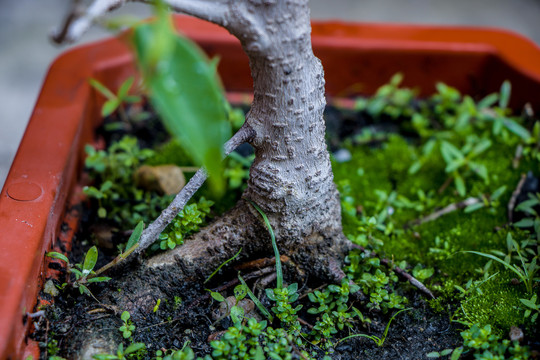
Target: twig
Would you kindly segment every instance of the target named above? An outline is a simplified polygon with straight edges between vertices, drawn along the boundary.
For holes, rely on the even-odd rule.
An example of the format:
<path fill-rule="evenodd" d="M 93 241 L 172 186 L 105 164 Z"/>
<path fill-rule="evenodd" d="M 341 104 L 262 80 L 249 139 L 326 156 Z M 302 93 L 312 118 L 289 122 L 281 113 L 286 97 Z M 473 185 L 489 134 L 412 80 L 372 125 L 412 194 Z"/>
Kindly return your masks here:
<path fill-rule="evenodd" d="M 393 266 L 393 261 L 389 260 L 385 258 L 380 258 L 381 263 L 385 265 L 390 267 L 395 273 L 401 276 L 414 286 L 427 295 L 433 299 L 435 299 L 435 297 L 431 291 L 423 284 L 418 280 L 404 270 L 397 266 Z M 367 253 L 371 257 L 377 257 L 377 254 L 369 251 L 360 245 L 352 244 L 352 247 L 359 250 Z"/>
<path fill-rule="evenodd" d="M 480 203 L 482 199 L 474 197 L 470 197 L 460 202 L 451 204 L 422 218 L 414 220 L 415 221 L 410 222 L 403 227 L 407 228 L 423 224 L 437 219 L 442 216 L 452 212 L 466 207 L 475 204 Z"/>
<path fill-rule="evenodd" d="M 525 183 L 526 179 L 526 174 L 522 174 L 520 179 L 514 191 L 513 192 L 508 204 L 507 208 L 507 212 L 509 223 L 513 223 L 513 211 L 516 205 L 517 199 L 519 196 Z"/>
<path fill-rule="evenodd" d="M 207 178 L 207 173 L 204 168 L 200 168 L 190 180 L 175 197 L 168 207 L 162 211 L 158 218 L 147 227 L 143 232 L 137 244 L 126 252 L 118 256 L 110 262 L 99 269 L 95 273 L 86 277 L 89 279 L 98 275 L 123 262 L 130 257 L 131 254 L 140 254 L 151 245 L 152 245 L 159 235 L 184 207 L 198 189 L 200 188 Z M 244 123 L 244 126 L 227 141 L 224 146 L 224 153 L 225 157 L 233 151 L 239 146 L 252 138 L 255 134 L 254 130 L 248 125 Z"/>
<path fill-rule="evenodd" d="M 312 330 L 314 326 L 309 323 L 303 319 L 299 317 L 297 318 L 299 322 L 299 323 L 307 327 L 311 330 Z"/>
<path fill-rule="evenodd" d="M 442 194 L 446 188 L 450 185 L 453 180 L 453 177 L 448 177 L 438 190 L 438 194 Z"/>

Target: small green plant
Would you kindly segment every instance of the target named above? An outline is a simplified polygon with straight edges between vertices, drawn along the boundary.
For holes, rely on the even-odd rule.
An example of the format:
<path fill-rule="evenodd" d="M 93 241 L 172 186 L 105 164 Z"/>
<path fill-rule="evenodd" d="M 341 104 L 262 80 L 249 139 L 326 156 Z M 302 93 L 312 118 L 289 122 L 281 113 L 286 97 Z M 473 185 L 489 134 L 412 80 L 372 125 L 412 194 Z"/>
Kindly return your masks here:
<path fill-rule="evenodd" d="M 161 350 L 156 351 L 155 360 L 195 360 L 195 355 L 189 344 L 188 340 L 183 346 L 182 349 L 165 351 Z"/>
<path fill-rule="evenodd" d="M 153 193 L 145 191 L 136 187 L 133 178 L 135 171 L 147 159 L 154 155 L 154 151 L 149 149 L 141 149 L 138 145 L 136 137 L 124 136 L 120 141 L 112 143 L 107 150 L 97 150 L 90 145 L 86 145 L 85 150 L 87 154 L 85 164 L 90 176 L 96 184 L 82 188 L 85 194 L 96 201 L 98 205 L 98 217 L 114 221 L 118 224 L 127 228 L 133 228 L 140 221 L 148 223 L 159 215 L 159 210 L 165 207 L 169 200 L 168 196 L 157 196 Z"/>
<path fill-rule="evenodd" d="M 510 359 L 517 360 L 528 359 L 530 356 L 529 348 L 520 346 L 517 341 L 512 342 L 506 339 L 501 340 L 500 337 L 492 333 L 491 326 L 487 325 L 481 327 L 475 324 L 468 330 L 461 332 L 461 335 L 464 341 L 464 345 L 465 349 L 470 349 L 473 353 L 475 359 L 505 359 L 507 355 Z"/>
<path fill-rule="evenodd" d="M 447 356 L 450 355 L 450 360 L 458 360 L 461 355 L 463 351 L 463 347 L 457 347 L 459 348 L 451 349 L 445 349 L 439 352 L 436 351 L 430 352 L 425 356 L 428 358 L 442 358 Z"/>
<path fill-rule="evenodd" d="M 537 294 L 535 294 L 529 299 L 520 299 L 520 302 L 526 307 L 524 315 L 525 319 L 531 316 L 530 322 L 534 323 L 536 322 L 540 313 L 540 305 L 537 301 Z"/>
<path fill-rule="evenodd" d="M 183 244 L 185 238 L 189 235 L 197 231 L 204 222 L 210 213 L 213 202 L 202 197 L 201 197 L 197 203 L 190 204 L 184 207 L 167 227 L 159 236 L 159 244 L 154 245 L 151 249 L 156 250 L 159 248 L 160 250 L 173 249 L 177 246 Z"/>
<path fill-rule="evenodd" d="M 270 289 L 266 289 L 266 296 L 276 304 L 270 309 L 274 312 L 288 332 L 292 334 L 299 334 L 301 327 L 299 322 L 297 313 L 302 307 L 302 305 L 293 306 L 292 304 L 297 300 L 299 296 L 297 292 L 298 288 L 298 283 L 294 283 L 286 287 Z"/>
<path fill-rule="evenodd" d="M 205 359 L 223 360 L 234 359 L 245 360 L 254 359 L 258 360 L 269 359 L 293 359 L 293 338 L 284 329 L 267 327 L 267 321 L 258 322 L 254 319 L 250 317 L 245 325 L 237 323 L 232 327 L 227 330 L 220 340 L 211 341 L 212 352 L 211 357 L 207 356 Z"/>
<path fill-rule="evenodd" d="M 330 339 L 341 330 L 348 328 L 353 328 L 354 317 L 358 317 L 362 323 L 371 323 L 370 319 L 364 317 L 360 310 L 352 306 L 348 306 L 349 295 L 359 290 L 359 286 L 354 284 L 350 284 L 348 279 L 344 277 L 340 286 L 336 285 L 330 285 L 322 290 L 316 290 L 308 294 L 309 300 L 318 306 L 307 309 L 309 314 L 318 315 L 317 321 L 313 329 L 310 334 L 313 338 L 313 344 L 321 344 L 325 349 L 334 345 Z"/>
<path fill-rule="evenodd" d="M 87 286 L 88 283 L 107 282 L 112 278 L 93 276 L 96 274 L 93 270 L 97 262 L 98 251 L 95 245 L 88 250 L 85 256 L 83 264 L 77 263 L 79 264 L 72 265 L 67 257 L 63 254 L 56 252 L 48 252 L 46 256 L 64 261 L 67 265 L 67 271 L 75 276 L 75 280 L 71 284 L 74 288 L 78 288 L 81 294 L 85 294 L 93 296 Z M 63 288 L 68 284 L 62 284 L 61 288 Z"/>
<path fill-rule="evenodd" d="M 226 312 L 222 318 L 226 316 L 230 316 L 233 324 L 241 323 L 244 318 L 245 314 L 244 308 L 239 305 L 240 301 L 244 299 L 247 296 L 248 290 L 246 285 L 242 283 L 234 288 L 234 304 L 231 304 L 231 302 L 220 294 L 220 293 L 209 290 L 212 298 L 217 301 L 226 305 Z M 221 318 L 217 320 L 218 322 Z"/>
<path fill-rule="evenodd" d="M 124 349 L 124 344 L 119 344 L 117 349 L 116 354 L 101 354 L 93 355 L 93 358 L 97 360 L 121 360 L 136 359 L 146 352 L 146 345 L 143 343 L 133 343 Z"/>
<path fill-rule="evenodd" d="M 408 309 L 403 309 L 398 311 L 392 316 L 387 324 L 383 333 L 381 337 L 378 337 L 374 335 L 362 334 L 354 334 L 341 339 L 336 343 L 336 345 L 342 342 L 351 338 L 358 337 L 364 337 L 370 339 L 375 342 L 375 344 L 379 347 L 383 346 L 384 343 L 387 337 L 389 332 L 390 326 L 395 317 L 402 312 L 411 310 L 413 308 L 406 308 Z"/>
<path fill-rule="evenodd" d="M 121 332 L 124 339 L 128 339 L 132 338 L 133 331 L 134 331 L 136 327 L 135 326 L 130 319 L 131 315 L 128 311 L 124 311 L 121 315 L 121 319 L 123 323 L 119 328 L 120 333 Z"/>
<path fill-rule="evenodd" d="M 525 253 L 522 249 L 526 247 L 529 243 L 527 240 L 522 247 L 513 239 L 511 233 L 507 233 L 507 242 L 511 251 L 515 250 L 520 261 L 520 265 L 514 264 L 513 265 L 511 256 L 505 257 L 504 259 L 490 254 L 474 251 L 465 251 L 466 253 L 470 253 L 488 258 L 501 264 L 507 269 L 517 275 L 526 288 L 527 294 L 532 295 L 533 293 L 533 286 L 539 279 L 537 274 L 540 269 L 540 267 L 537 263 L 538 257 L 538 253 L 531 258 L 527 258 Z"/>
<path fill-rule="evenodd" d="M 522 228 L 526 228 L 530 227 L 534 229 L 537 240 L 540 238 L 540 215 L 537 210 L 540 208 L 540 193 L 533 194 L 529 193 L 529 199 L 520 203 L 515 209 L 515 211 L 519 211 L 524 213 L 527 216 L 513 225 Z"/>
<path fill-rule="evenodd" d="M 130 118 L 126 113 L 126 109 L 124 104 L 135 103 L 141 102 L 141 97 L 137 95 L 130 95 L 129 92 L 134 84 L 134 77 L 128 77 L 120 86 L 116 94 L 109 89 L 103 84 L 97 80 L 92 78 L 89 79 L 90 85 L 105 97 L 108 99 L 103 105 L 101 111 L 102 117 L 106 117 L 117 111 L 123 123 L 129 124 Z"/>
<path fill-rule="evenodd" d="M 416 91 L 406 88 L 399 88 L 403 80 L 403 75 L 398 73 L 393 75 L 389 82 L 378 89 L 374 96 L 368 99 L 361 98 L 356 101 L 355 106 L 356 110 L 360 111 L 364 110 L 372 116 L 375 117 L 388 116 L 393 119 L 397 119 L 404 116 L 412 116 L 415 109 L 413 103 L 416 93 Z"/>

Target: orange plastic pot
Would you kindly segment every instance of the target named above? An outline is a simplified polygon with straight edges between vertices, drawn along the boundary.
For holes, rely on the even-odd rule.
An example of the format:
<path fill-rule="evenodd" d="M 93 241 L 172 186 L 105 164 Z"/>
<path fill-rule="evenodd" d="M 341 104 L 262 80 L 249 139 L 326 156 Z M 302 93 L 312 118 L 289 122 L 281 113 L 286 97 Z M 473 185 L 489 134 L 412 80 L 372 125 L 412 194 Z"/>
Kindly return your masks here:
<path fill-rule="evenodd" d="M 114 90 L 129 76 L 136 72 L 128 46 L 122 40 L 110 39 L 71 50 L 58 58 L 50 69 L 0 197 L 0 359 L 21 359 L 32 353 L 37 358 L 37 345 L 29 339 L 28 334 L 37 318 L 27 316 L 35 310 L 36 296 L 48 271 L 44 255 L 61 239 L 69 239 L 77 225 L 77 212 L 70 209 L 82 165 L 84 143 L 92 141 L 95 128 L 100 121 L 99 111 L 103 101 L 88 84 L 88 78 L 95 78 Z M 332 96 L 348 96 L 357 93 L 370 94 L 398 71 L 405 75 L 405 85 L 420 88 L 423 95 L 433 92 L 435 82 L 442 81 L 474 96 L 483 96 L 498 89 L 504 80 L 510 80 L 513 86 L 512 107 L 519 108 L 529 101 L 535 110 L 540 110 L 540 49 L 530 41 L 518 35 L 499 30 L 398 25 L 352 24 L 337 22 L 314 22 L 313 27 L 313 47 L 325 67 L 327 92 Z M 225 86 L 230 92 L 250 92 L 252 85 L 248 63 L 238 41 L 221 28 L 195 19 L 178 16 L 175 21 L 179 30 L 199 43 L 211 56 L 220 55 L 219 69 Z"/>

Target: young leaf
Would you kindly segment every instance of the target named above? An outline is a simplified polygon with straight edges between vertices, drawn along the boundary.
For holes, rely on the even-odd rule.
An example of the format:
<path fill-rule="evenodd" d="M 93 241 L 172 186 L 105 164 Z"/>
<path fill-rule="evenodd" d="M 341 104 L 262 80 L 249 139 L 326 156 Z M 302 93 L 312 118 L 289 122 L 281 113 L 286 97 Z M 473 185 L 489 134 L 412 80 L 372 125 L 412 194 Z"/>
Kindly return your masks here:
<path fill-rule="evenodd" d="M 126 250 L 128 250 L 132 248 L 139 240 L 142 234 L 144 228 L 144 224 L 143 221 L 140 221 L 135 228 L 130 236 L 130 237 L 126 245 Z"/>
<path fill-rule="evenodd" d="M 46 256 L 57 259 L 61 260 L 69 264 L 69 259 L 63 254 L 56 252 L 49 252 L 45 254 L 47 255 Z"/>
<path fill-rule="evenodd" d="M 88 79 L 88 80 L 91 86 L 108 99 L 112 99 L 116 98 L 116 95 L 103 84 L 97 80 L 92 78 Z"/>
<path fill-rule="evenodd" d="M 457 192 L 458 191 L 459 196 L 465 196 L 466 194 L 466 189 L 465 184 L 463 179 L 460 175 L 456 174 L 454 179 Z"/>
<path fill-rule="evenodd" d="M 507 80 L 506 80 L 502 83 L 500 91 L 499 106 L 500 108 L 505 109 L 507 108 L 509 103 L 511 91 L 511 83 Z"/>
<path fill-rule="evenodd" d="M 241 322 L 244 316 L 244 309 L 238 306 L 233 306 L 231 309 L 230 313 L 231 319 L 234 322 L 232 323 L 237 323 Z"/>
<path fill-rule="evenodd" d="M 144 343 L 133 343 L 126 348 L 124 352 L 125 355 L 136 352 L 147 347 L 146 346 Z"/>
<path fill-rule="evenodd" d="M 245 285 L 241 284 L 239 285 L 237 285 L 234 289 L 234 295 L 236 300 L 239 301 L 245 298 L 247 294 L 247 290 Z"/>
<path fill-rule="evenodd" d="M 227 116 L 223 91 L 214 70 L 201 50 L 193 43 L 185 38 L 178 37 L 174 30 L 169 16 L 163 11 L 158 11 L 158 21 L 141 25 L 135 28 L 133 39 L 138 63 L 149 91 L 152 104 L 163 120 L 169 131 L 180 140 L 182 145 L 198 165 L 204 165 L 210 175 L 210 185 L 219 193 L 224 190 L 224 184 L 222 170 L 223 146 L 230 136 L 231 131 Z"/>
<path fill-rule="evenodd" d="M 83 262 L 82 272 L 83 276 L 88 275 L 92 271 L 96 264 L 98 255 L 98 251 L 95 245 L 88 250 L 88 251 L 85 257 L 84 264 Z"/>
<path fill-rule="evenodd" d="M 527 140 L 530 139 L 531 135 L 529 131 L 525 128 L 513 120 L 508 118 L 504 118 L 503 121 L 503 125 L 511 132 L 517 135 L 523 139 L 523 140 Z"/>
<path fill-rule="evenodd" d="M 216 292 L 210 291 L 211 297 L 216 300 L 216 301 L 221 302 L 225 301 L 225 299 L 220 293 Z"/>
<path fill-rule="evenodd" d="M 486 205 L 483 203 L 475 203 L 466 207 L 464 210 L 465 213 L 470 213 L 480 209 L 484 207 Z"/>
<path fill-rule="evenodd" d="M 99 282 L 105 282 L 111 280 L 111 278 L 109 277 L 93 277 L 95 278 L 88 279 L 88 283 Z"/>
<path fill-rule="evenodd" d="M 120 87 L 118 91 L 118 98 L 122 100 L 127 96 L 130 89 L 133 84 L 134 80 L 134 77 L 130 77 L 124 81 Z"/>
<path fill-rule="evenodd" d="M 101 116 L 104 117 L 111 115 L 119 106 L 120 105 L 120 101 L 116 98 L 109 100 L 105 102 L 101 110 Z"/>

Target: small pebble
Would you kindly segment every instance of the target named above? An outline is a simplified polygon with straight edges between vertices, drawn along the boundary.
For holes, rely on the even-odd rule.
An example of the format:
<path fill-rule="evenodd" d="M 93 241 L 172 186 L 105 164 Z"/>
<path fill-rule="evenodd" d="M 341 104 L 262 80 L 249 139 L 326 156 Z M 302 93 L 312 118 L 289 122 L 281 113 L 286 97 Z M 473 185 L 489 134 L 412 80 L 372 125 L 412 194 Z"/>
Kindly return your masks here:
<path fill-rule="evenodd" d="M 510 340 L 515 341 L 521 342 L 524 338 L 524 334 L 522 330 L 518 327 L 514 326 L 512 326 L 509 333 Z"/>
<path fill-rule="evenodd" d="M 342 163 L 350 161 L 352 158 L 352 156 L 349 150 L 345 149 L 340 149 L 335 152 L 334 153 L 333 155 L 336 162 Z"/>
<path fill-rule="evenodd" d="M 59 295 L 59 291 L 52 280 L 48 280 L 44 285 L 44 287 L 43 291 L 47 294 L 51 295 L 51 296 L 55 297 Z"/>

